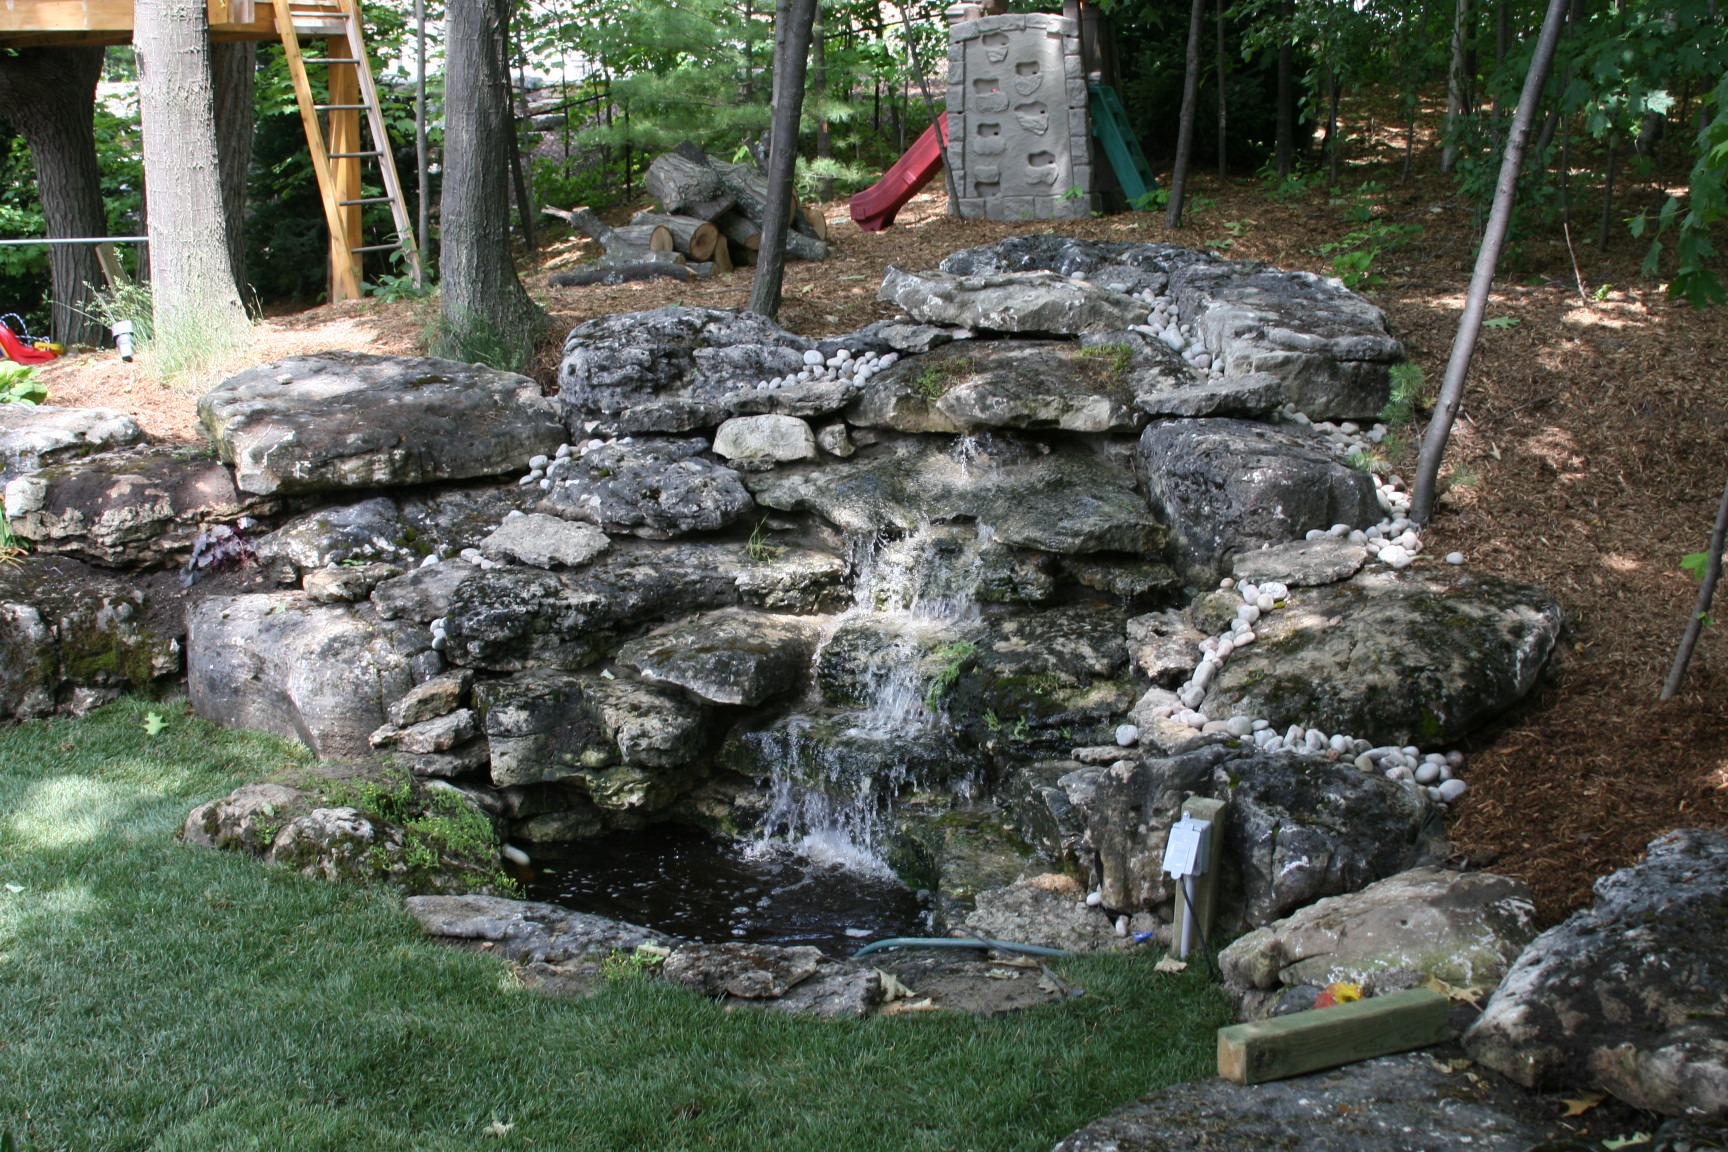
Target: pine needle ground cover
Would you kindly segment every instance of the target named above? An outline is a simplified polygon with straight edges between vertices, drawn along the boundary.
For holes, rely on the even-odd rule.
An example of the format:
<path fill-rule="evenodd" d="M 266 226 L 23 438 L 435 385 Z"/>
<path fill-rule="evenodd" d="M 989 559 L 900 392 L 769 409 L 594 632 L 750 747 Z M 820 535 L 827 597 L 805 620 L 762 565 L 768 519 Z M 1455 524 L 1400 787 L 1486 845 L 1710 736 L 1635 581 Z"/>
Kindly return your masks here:
<path fill-rule="evenodd" d="M 523 989 L 503 961 L 426 941 L 390 889 L 320 882 L 236 856 L 182 845 L 174 835 L 192 805 L 302 762 L 303 751 L 267 736 L 216 730 L 177 704 L 124 701 L 78 721 L 47 721 L 0 730 L 0 1140 L 9 1132 L 20 1149 L 473 1148 L 480 1146 L 573 1149 L 1045 1149 L 1083 1123 L 1164 1084 L 1211 1074 L 1216 1028 L 1230 1021 L 1223 997 L 1197 974 L 1155 975 L 1148 955 L 1068 962 L 1061 973 L 1086 994 L 1065 1005 L 988 1019 L 925 1013 L 842 1024 L 725 1010 L 697 996 L 638 978 L 614 981 L 588 1001 L 557 1000 Z"/>

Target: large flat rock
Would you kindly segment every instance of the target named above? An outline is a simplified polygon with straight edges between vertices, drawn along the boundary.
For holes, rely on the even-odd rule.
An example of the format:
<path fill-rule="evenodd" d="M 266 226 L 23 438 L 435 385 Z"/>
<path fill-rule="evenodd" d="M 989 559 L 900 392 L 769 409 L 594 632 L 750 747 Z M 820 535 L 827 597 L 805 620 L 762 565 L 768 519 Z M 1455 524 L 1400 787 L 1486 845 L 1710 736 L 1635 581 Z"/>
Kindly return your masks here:
<path fill-rule="evenodd" d="M 675 685 L 713 704 L 754 706 L 794 690 L 807 672 L 819 634 L 819 621 L 809 617 L 731 609 L 724 609 L 669 624 L 618 650 L 617 661 L 632 667 L 647 681 Z"/>
<path fill-rule="evenodd" d="M 199 417 L 222 459 L 234 468 L 236 483 L 242 492 L 266 495 L 386 487 L 501 475 L 520 470 L 531 456 L 554 451 L 567 435 L 553 405 L 530 378 L 454 361 L 338 352 L 294 357 L 250 369 L 226 381 L 199 401 Z"/>
<path fill-rule="evenodd" d="M 1384 744 L 1432 746 L 1456 740 L 1530 691 L 1563 624 L 1559 606 L 1543 589 L 1486 578 L 1398 574 L 1381 569 L 1338 584 L 1292 590 L 1287 606 L 1264 616 L 1255 626 L 1257 642 L 1229 658 L 1199 708 L 1213 720 L 1239 716 L 1268 719 L 1276 729 L 1298 724 Z"/>
<path fill-rule="evenodd" d="M 116 448 L 144 443 L 146 435 L 130 416 L 108 408 L 67 408 L 58 406 L 0 403 L 0 485 L 45 466 L 69 461 Z"/>
<path fill-rule="evenodd" d="M 953 447 L 924 438 L 892 443 L 848 461 L 819 468 L 797 467 L 746 478 L 758 503 L 784 511 L 815 511 L 846 533 L 871 534 L 887 529 L 908 532 L 929 524 L 968 519 L 990 527 L 1002 543 L 1054 553 L 1125 552 L 1154 555 L 1162 551 L 1168 534 L 1135 490 L 1130 470 L 1106 455 L 1082 445 L 1041 446 L 997 436 L 987 442 L 963 442 Z"/>
<path fill-rule="evenodd" d="M 1136 298 L 1048 272 L 1000 272 L 961 277 L 944 272 L 913 273 L 890 264 L 877 298 L 897 305 L 920 323 L 954 325 L 993 332 L 1062 335 L 1123 330 L 1145 321 L 1149 308 Z"/>
<path fill-rule="evenodd" d="M 40 552 L 71 556 L 108 567 L 133 567 L 180 562 L 200 531 L 214 525 L 231 523 L 244 514 L 262 514 L 274 510 L 277 502 L 249 496 L 237 490 L 231 472 L 201 449 L 189 447 L 144 446 L 54 465 L 11 481 L 5 488 L 5 505 L 12 531 Z"/>
<path fill-rule="evenodd" d="M 704 439 L 626 438 L 550 462 L 545 476 L 549 485 L 540 510 L 571 519 L 587 521 L 611 533 L 628 533 L 650 539 L 667 539 L 697 531 L 712 531 L 729 525 L 754 507 L 736 472 L 705 456 L 709 443 Z"/>

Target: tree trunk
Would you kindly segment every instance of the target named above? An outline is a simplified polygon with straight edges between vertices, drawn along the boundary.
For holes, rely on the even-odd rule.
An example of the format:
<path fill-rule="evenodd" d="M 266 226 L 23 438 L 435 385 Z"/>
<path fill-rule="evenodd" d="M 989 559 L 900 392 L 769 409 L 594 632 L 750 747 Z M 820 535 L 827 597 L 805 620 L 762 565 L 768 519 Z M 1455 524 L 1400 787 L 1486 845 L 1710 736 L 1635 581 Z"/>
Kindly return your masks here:
<path fill-rule="evenodd" d="M 416 240 L 421 259 L 416 287 L 423 290 L 425 286 L 426 268 L 430 258 L 430 173 L 427 102 L 427 56 L 425 0 L 415 0 L 414 16 L 417 59 L 415 90 L 415 130 L 417 197 Z"/>
<path fill-rule="evenodd" d="M 1448 96 L 1447 111 L 1444 123 L 1444 139 L 1441 168 L 1443 173 L 1450 174 L 1455 167 L 1459 148 L 1458 140 L 1465 111 L 1468 78 L 1466 74 L 1468 50 L 1468 33 L 1471 22 L 1471 0 L 1456 0 L 1448 76 Z"/>
<path fill-rule="evenodd" d="M 1618 134 L 1612 132 L 1608 135 L 1603 207 L 1601 214 L 1597 239 L 1598 248 L 1604 250 L 1608 247 L 1613 221 L 1613 204 L 1617 171 L 1618 149 Z"/>
<path fill-rule="evenodd" d="M 1227 74 L 1225 32 L 1225 12 L 1226 0 L 1215 0 L 1215 65 L 1217 109 L 1217 170 L 1220 181 L 1224 180 L 1227 174 L 1227 109 L 1226 88 Z"/>
<path fill-rule="evenodd" d="M 1205 0 L 1192 0 L 1186 55 L 1185 79 L 1180 113 L 1178 143 L 1173 169 L 1165 226 L 1173 230 L 1180 226 L 1195 128 L 1197 92 L 1200 69 L 1200 49 L 1203 32 Z"/>
<path fill-rule="evenodd" d="M 793 185 L 809 45 L 817 0 L 779 0 L 775 21 L 776 41 L 772 109 L 772 136 L 761 250 L 748 309 L 772 319 L 778 315 L 791 213 L 797 208 Z"/>
<path fill-rule="evenodd" d="M 254 80 L 256 65 L 256 42 L 223 42 L 211 44 L 211 65 L 215 96 L 215 127 L 223 209 L 226 222 L 229 257 L 237 288 L 244 302 L 248 294 L 245 235 L 246 195 L 255 123 Z"/>
<path fill-rule="evenodd" d="M 1670 699 L 1677 693 L 1712 604 L 1714 594 L 1722 573 L 1724 549 L 1728 547 L 1728 487 L 1725 487 L 1718 509 L 1707 556 L 1706 568 L 1689 622 L 1668 677 L 1659 698 L 1665 701 Z"/>
<path fill-rule="evenodd" d="M 1491 209 L 1436 408 L 1424 438 L 1418 463 L 1410 518 L 1421 525 L 1430 519 L 1437 492 L 1439 470 L 1454 420 L 1461 405 L 1467 373 L 1480 330 L 1499 255 L 1508 230 L 1521 164 L 1543 89 L 1552 64 L 1568 0 L 1549 0 L 1546 15 L 1511 127 Z"/>
<path fill-rule="evenodd" d="M 532 200 L 522 161 L 515 107 L 515 88 L 510 79 L 510 21 L 515 0 L 500 0 L 500 17 L 497 47 L 500 55 L 499 66 L 507 92 L 506 105 L 509 115 L 505 141 L 509 162 L 513 191 L 524 242 L 530 253 L 537 249 Z"/>
<path fill-rule="evenodd" d="M 249 330 L 230 261 L 219 169 L 206 9 L 203 0 L 135 0 L 135 33 L 144 166 L 151 199 L 148 223 L 153 277 L 154 347 L 162 370 L 173 373 L 204 363 L 243 344 Z"/>
<path fill-rule="evenodd" d="M 1341 171 L 1341 149 L 1339 113 L 1341 85 L 1335 72 L 1329 65 L 1324 69 L 1328 94 L 1328 115 L 1326 129 L 1326 141 L 1328 157 L 1330 185 L 1335 188 L 1339 186 Z"/>
<path fill-rule="evenodd" d="M 441 212 L 441 354 L 517 371 L 529 364 L 544 316 L 525 292 L 515 272 L 510 253 L 507 135 L 511 128 L 508 84 L 497 49 L 505 0 L 450 0 L 447 10 L 445 120 L 445 163 Z"/>
<path fill-rule="evenodd" d="M 0 54 L 0 114 L 12 123 L 30 146 L 48 237 L 63 238 L 105 235 L 107 230 L 93 130 L 94 97 L 104 55 L 102 48 L 31 48 Z M 57 245 L 50 247 L 52 337 L 61 343 L 99 345 L 107 335 L 104 326 L 88 314 L 92 286 L 100 286 L 102 275 L 93 245 Z"/>
<path fill-rule="evenodd" d="M 812 35 L 812 52 L 814 72 L 814 87 L 819 105 L 825 106 L 828 98 L 828 80 L 825 43 L 826 27 L 822 19 L 819 2 L 816 23 Z M 816 128 L 816 157 L 821 160 L 832 159 L 832 144 L 830 128 L 823 107 L 818 117 Z M 832 199 L 834 194 L 834 180 L 825 176 L 817 179 L 817 196 L 820 201 L 826 202 Z"/>
<path fill-rule="evenodd" d="M 1276 134 L 1275 153 L 1278 177 L 1285 180 L 1292 174 L 1294 161 L 1295 114 L 1293 46 L 1288 25 L 1294 14 L 1294 0 L 1284 0 L 1281 9 L 1281 16 L 1286 25 L 1280 33 L 1277 55 Z"/>

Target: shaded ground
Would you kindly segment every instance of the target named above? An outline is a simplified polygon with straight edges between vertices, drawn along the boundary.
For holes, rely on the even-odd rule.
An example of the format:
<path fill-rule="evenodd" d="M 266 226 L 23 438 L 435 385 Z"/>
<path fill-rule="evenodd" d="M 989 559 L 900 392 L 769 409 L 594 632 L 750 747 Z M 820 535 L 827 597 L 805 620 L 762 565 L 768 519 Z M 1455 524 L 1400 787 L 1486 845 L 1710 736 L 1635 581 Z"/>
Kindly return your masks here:
<path fill-rule="evenodd" d="M 1569 625 L 1550 671 L 1525 705 L 1468 744 L 1470 793 L 1457 808 L 1452 835 L 1461 854 L 1530 882 L 1548 919 L 1587 901 L 1593 878 L 1637 859 L 1648 840 L 1675 826 L 1728 826 L 1728 644 L 1723 627 L 1707 630 L 1679 699 L 1662 705 L 1656 699 L 1696 592 L 1678 560 L 1705 547 L 1728 463 L 1728 308 L 1701 312 L 1666 300 L 1658 283 L 1636 277 L 1644 246 L 1617 229 L 1605 253 L 1585 241 L 1594 225 L 1574 228 L 1576 266 L 1564 239 L 1537 237 L 1504 262 L 1481 345 L 1448 461 L 1458 477 L 1429 531 L 1430 552 L 1464 551 L 1474 569 L 1543 584 L 1561 600 Z M 1059 225 L 1063 231 L 1101 240 L 1179 242 L 1330 274 L 1335 253 L 1321 252 L 1374 220 L 1423 230 L 1401 242 L 1382 238 L 1373 269 L 1384 281 L 1368 289 L 1431 382 L 1439 384 L 1473 261 L 1475 217 L 1437 175 L 1403 183 L 1390 139 L 1379 163 L 1349 168 L 1345 187 L 1378 179 L 1386 191 L 1331 200 L 1320 190 L 1280 201 L 1258 180 L 1197 177 L 1189 226 L 1172 235 L 1154 215 L 1132 214 Z M 863 234 L 847 220 L 844 202 L 827 205 L 837 255 L 822 264 L 789 266 L 782 323 L 804 334 L 843 332 L 892 313 L 874 297 L 886 264 L 930 268 L 951 251 L 1039 227 L 947 219 L 940 196 L 926 194 L 884 233 Z M 552 385 L 563 333 L 580 318 L 675 303 L 742 308 L 748 293 L 748 270 L 715 281 L 549 290 L 545 274 L 593 256 L 586 241 L 565 241 L 549 250 L 527 281 L 558 321 L 536 364 L 541 380 Z M 105 352 L 74 357 L 43 372 L 53 403 L 121 407 L 163 438 L 195 436 L 194 400 L 214 379 L 171 389 Z M 424 304 L 361 302 L 320 308 L 261 325 L 252 362 L 324 348 L 404 353 L 418 348 L 429 310 Z M 1628 214 L 1649 203 L 1657 190 L 1635 186 L 1621 194 Z M 1600 204 L 1578 203 L 1579 220 L 1594 220 Z"/>

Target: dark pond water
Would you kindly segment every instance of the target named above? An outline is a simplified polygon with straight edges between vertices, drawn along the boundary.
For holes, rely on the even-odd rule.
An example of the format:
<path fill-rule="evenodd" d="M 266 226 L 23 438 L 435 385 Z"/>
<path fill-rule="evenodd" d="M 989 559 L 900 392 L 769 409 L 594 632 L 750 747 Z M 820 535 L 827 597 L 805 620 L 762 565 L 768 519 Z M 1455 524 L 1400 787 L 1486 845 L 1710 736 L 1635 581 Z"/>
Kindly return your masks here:
<path fill-rule="evenodd" d="M 626 921 L 685 938 L 713 943 L 738 941 L 817 946 L 831 956 L 846 957 L 873 938 L 928 934 L 926 917 L 916 895 L 893 880 L 799 855 L 780 845 L 740 845 L 669 825 L 558 846 L 557 854 L 536 855 L 524 882 L 527 898 Z"/>

